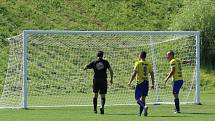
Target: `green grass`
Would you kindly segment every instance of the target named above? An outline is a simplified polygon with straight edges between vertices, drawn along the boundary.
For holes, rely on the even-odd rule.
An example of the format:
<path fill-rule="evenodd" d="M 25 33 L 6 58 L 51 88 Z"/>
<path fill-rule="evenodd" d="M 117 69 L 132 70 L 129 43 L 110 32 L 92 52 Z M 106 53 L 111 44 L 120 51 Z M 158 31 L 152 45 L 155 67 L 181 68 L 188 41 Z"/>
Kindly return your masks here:
<path fill-rule="evenodd" d="M 153 105 L 149 105 L 149 116 L 147 117 L 136 117 L 137 109 L 138 111 L 137 106 L 114 106 L 106 107 L 105 114 L 103 115 L 98 114 L 94 114 L 92 111 L 92 107 L 79 107 L 57 108 L 31 108 L 27 110 L 21 109 L 1 109 L 0 112 L 0 120 L 3 121 L 39 121 L 93 121 L 97 121 L 95 120 L 102 121 L 137 121 L 141 120 L 150 121 L 172 121 L 170 120 L 179 121 L 210 121 L 214 120 L 215 116 L 215 107 L 214 103 L 215 97 L 215 93 L 203 93 L 201 96 L 201 103 L 204 105 L 187 104 L 189 105 L 181 105 L 181 109 L 182 113 L 180 114 L 174 114 L 173 111 L 173 105 L 159 105 L 157 106 Z"/>
<path fill-rule="evenodd" d="M 204 91 L 210 90 L 215 91 L 213 89 L 215 86 L 215 70 L 203 69 L 201 69 L 201 79 L 200 77 L 202 89 Z"/>

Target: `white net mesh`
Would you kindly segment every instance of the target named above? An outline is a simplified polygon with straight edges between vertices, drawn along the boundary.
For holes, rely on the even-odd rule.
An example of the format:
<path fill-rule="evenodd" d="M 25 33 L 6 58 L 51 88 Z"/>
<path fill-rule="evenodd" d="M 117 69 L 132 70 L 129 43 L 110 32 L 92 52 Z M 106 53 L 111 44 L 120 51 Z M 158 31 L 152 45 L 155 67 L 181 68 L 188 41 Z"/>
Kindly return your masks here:
<path fill-rule="evenodd" d="M 19 107 L 21 106 L 22 96 L 22 86 L 23 74 L 22 72 L 23 68 L 22 49 L 22 42 L 21 35 L 7 39 L 9 40 L 10 47 L 9 52 L 8 66 L 5 80 L 3 84 L 4 85 L 2 90 L 1 91 L 2 93 L 0 99 L 0 107 Z"/>
<path fill-rule="evenodd" d="M 110 33 L 100 32 L 102 33 L 94 32 L 96 33 L 91 32 L 82 34 L 66 32 L 50 32 L 30 32 L 26 34 L 27 48 L 27 97 L 28 107 L 62 106 L 83 105 L 92 105 L 92 85 L 93 71 L 91 70 L 84 71 L 83 67 L 96 58 L 96 52 L 102 49 L 105 53 L 105 58 L 109 61 L 114 72 L 114 84 L 108 88 L 107 100 L 106 104 L 108 105 L 135 104 L 134 93 L 135 82 L 132 87 L 128 87 L 127 84 L 130 78 L 135 61 L 138 60 L 138 54 L 144 49 L 147 53 L 147 60 L 153 63 L 153 67 L 155 72 L 156 90 L 149 90 L 149 95 L 147 98 L 147 103 L 163 102 L 164 103 L 171 103 L 173 99 L 170 79 L 167 88 L 163 88 L 163 80 L 170 69 L 169 64 L 165 57 L 167 51 L 171 50 L 175 51 L 176 57 L 182 60 L 192 60 L 192 64 L 187 64 L 183 65 L 183 72 L 184 84 L 180 94 L 180 98 L 181 102 L 194 102 L 196 78 L 195 76 L 196 70 L 196 35 L 192 33 L 182 34 L 178 33 L 170 34 L 157 34 L 156 32 L 146 33 L 131 33 L 120 33 L 114 32 Z M 10 48 L 7 73 L 0 101 L 0 107 L 20 107 L 22 103 L 23 71 L 22 40 L 21 35 L 10 39 L 9 38 Z"/>

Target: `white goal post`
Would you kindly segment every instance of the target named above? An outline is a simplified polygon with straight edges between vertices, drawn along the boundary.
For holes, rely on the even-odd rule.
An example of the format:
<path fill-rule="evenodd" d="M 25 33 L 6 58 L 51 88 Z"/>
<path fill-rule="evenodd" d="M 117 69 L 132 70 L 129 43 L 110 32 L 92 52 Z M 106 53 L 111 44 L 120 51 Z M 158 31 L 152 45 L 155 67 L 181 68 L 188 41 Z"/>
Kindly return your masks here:
<path fill-rule="evenodd" d="M 200 31 L 80 31 L 46 30 L 25 30 L 22 34 L 8 39 L 10 49 L 9 53 L 8 66 L 6 76 L 0 98 L 0 107 L 5 108 L 20 108 L 43 107 L 87 106 L 92 104 L 92 80 L 93 74 L 92 70 L 83 71 L 83 67 L 96 58 L 96 52 L 103 49 L 105 58 L 109 61 L 114 72 L 114 84 L 108 88 L 107 101 L 107 105 L 131 105 L 136 104 L 134 97 L 134 93 L 135 81 L 132 87 L 128 87 L 127 84 L 131 75 L 134 64 L 134 62 L 138 60 L 138 54 L 143 50 L 147 52 L 147 56 L 146 59 L 153 64 L 153 69 L 155 77 L 155 84 L 156 88 L 153 90 L 149 89 L 149 95 L 147 98 L 147 103 L 156 104 L 173 104 L 173 99 L 171 85 L 171 80 L 168 81 L 167 87 L 163 88 L 164 79 L 170 68 L 169 63 L 165 57 L 166 52 L 170 50 L 174 50 L 176 58 L 183 60 L 191 60 L 192 64 L 185 64 L 182 66 L 183 72 L 184 85 L 180 92 L 180 99 L 181 103 L 193 103 L 200 104 Z"/>

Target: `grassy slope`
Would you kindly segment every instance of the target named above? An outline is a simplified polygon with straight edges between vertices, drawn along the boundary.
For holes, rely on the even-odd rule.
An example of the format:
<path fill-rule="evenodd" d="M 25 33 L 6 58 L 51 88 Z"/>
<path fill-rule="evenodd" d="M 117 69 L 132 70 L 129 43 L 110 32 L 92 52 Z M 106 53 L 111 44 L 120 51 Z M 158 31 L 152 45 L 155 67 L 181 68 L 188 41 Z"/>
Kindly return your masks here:
<path fill-rule="evenodd" d="M 18 0 L 2 0 L 0 6 L 0 39 L 1 51 L 0 55 L 1 59 L 0 64 L 0 68 L 1 72 L 0 77 L 0 82 L 4 81 L 4 75 L 6 71 L 8 47 L 5 41 L 5 38 L 20 34 L 23 30 L 28 29 L 44 29 L 67 30 L 166 30 L 171 20 L 170 19 L 171 15 L 175 14 L 182 5 L 182 0 L 177 1 L 171 0 L 161 2 L 157 2 L 157 0 L 152 0 L 145 2 L 141 2 L 141 0 L 124 1 L 118 0 L 114 0 L 106 1 L 102 0 L 98 1 L 94 0 L 89 1 L 83 0 L 64 0 L 64 2 L 60 1 L 44 0 L 39 0 L 35 3 L 34 0 L 27 0 L 29 1 L 22 0 L 16 1 Z"/>
<path fill-rule="evenodd" d="M 71 0 L 73 1 L 66 0 L 62 1 L 42 0 L 38 0 L 38 2 L 33 2 L 33 0 L 25 1 L 24 0 L 16 1 L 10 0 L 12 1 L 2 2 L 1 5 L 2 21 L 1 25 L 5 29 L 1 29 L 5 31 L 1 36 L 7 37 L 19 33 L 24 29 L 49 29 L 88 30 L 165 30 L 170 22 L 170 15 L 176 13 L 182 3 L 182 0 L 176 1 L 172 0 L 161 2 L 156 2 L 156 0 L 152 0 L 145 2 L 139 2 L 142 0 L 124 1 L 116 0 L 105 1 L 101 0 L 99 1 L 93 0 L 89 1 L 81 0 Z"/>
<path fill-rule="evenodd" d="M 215 116 L 215 105 L 214 107 L 215 94 L 213 93 L 203 93 L 201 97 L 201 101 L 203 105 L 193 105 L 195 104 L 183 105 L 181 107 L 182 113 L 180 114 L 173 114 L 173 105 L 161 105 L 159 106 L 149 105 L 149 116 L 147 117 L 138 117 L 136 116 L 137 108 L 136 106 L 118 106 L 106 107 L 106 110 L 105 115 L 99 115 L 101 114 L 95 115 L 92 111 L 92 107 L 81 107 L 59 108 L 41 108 L 25 110 L 19 109 L 21 110 L 13 109 L 4 109 L 0 110 L 0 120 L 7 121 L 15 121 L 13 120 L 20 121 L 26 120 L 29 121 L 36 121 L 40 120 L 49 121 L 70 121 L 72 120 L 77 121 L 81 121 L 85 120 L 89 121 L 93 121 L 97 120 L 102 121 L 137 121 L 141 120 L 154 121 L 160 120 L 158 121 L 165 121 L 170 120 L 179 121 L 183 120 L 184 121 L 210 121 L 214 120 Z"/>
<path fill-rule="evenodd" d="M 34 0 L 27 0 L 29 1 L 22 0 L 16 1 L 18 0 L 1 0 L 0 9 L 0 46 L 1 44 L 0 53 L 1 60 L 0 63 L 0 82 L 4 81 L 4 76 L 6 71 L 8 47 L 4 40 L 9 37 L 19 34 L 25 29 L 45 29 L 68 30 L 166 30 L 169 26 L 171 22 L 171 17 L 178 13 L 178 12 L 183 5 L 183 0 L 176 1 L 174 0 L 162 1 L 152 0 L 141 2 L 142 0 L 123 1 L 119 0 L 111 0 L 107 1 L 103 0 L 98 1 L 94 0 L 89 1 L 83 0 L 64 0 L 64 2 L 60 1 L 44 0 L 39 0 L 35 3 Z M 214 73 L 213 71 L 209 73 L 207 71 L 203 71 L 202 76 L 203 81 L 201 82 L 204 84 L 207 82 L 213 82 Z M 213 84 L 209 84 L 209 86 L 213 86 Z"/>

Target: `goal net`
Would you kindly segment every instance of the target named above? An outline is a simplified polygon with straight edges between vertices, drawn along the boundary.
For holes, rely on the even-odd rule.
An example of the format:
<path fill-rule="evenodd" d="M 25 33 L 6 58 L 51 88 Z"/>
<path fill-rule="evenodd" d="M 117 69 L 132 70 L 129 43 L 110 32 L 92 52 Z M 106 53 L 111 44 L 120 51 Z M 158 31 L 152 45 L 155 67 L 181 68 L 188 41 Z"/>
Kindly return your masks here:
<path fill-rule="evenodd" d="M 38 30 L 25 30 L 22 35 L 16 36 L 8 39 L 10 49 L 9 52 L 8 66 L 3 87 L 1 91 L 0 103 L 0 107 L 21 107 L 25 108 L 30 107 L 48 107 L 81 106 L 92 105 L 92 88 L 93 70 L 83 70 L 84 66 L 96 58 L 96 52 L 100 50 L 104 51 L 104 58 L 109 61 L 114 73 L 114 83 L 108 87 L 108 91 L 106 105 L 131 105 L 136 104 L 134 97 L 135 81 L 133 82 L 133 86 L 129 87 L 127 85 L 131 76 L 135 61 L 138 61 L 138 54 L 143 50 L 147 52 L 146 60 L 152 63 L 155 76 L 155 90 L 150 89 L 147 99 L 147 103 L 157 104 L 158 103 L 173 103 L 172 86 L 172 81 L 169 79 L 167 86 L 163 88 L 164 80 L 170 69 L 169 63 L 165 57 L 168 50 L 174 50 L 176 58 L 183 60 L 191 60 L 192 64 L 182 64 L 184 84 L 180 92 L 180 99 L 181 103 L 199 103 L 199 32 L 192 31 L 190 32 L 168 32 L 120 31 L 60 31 Z M 108 72 L 108 81 L 110 76 Z"/>

